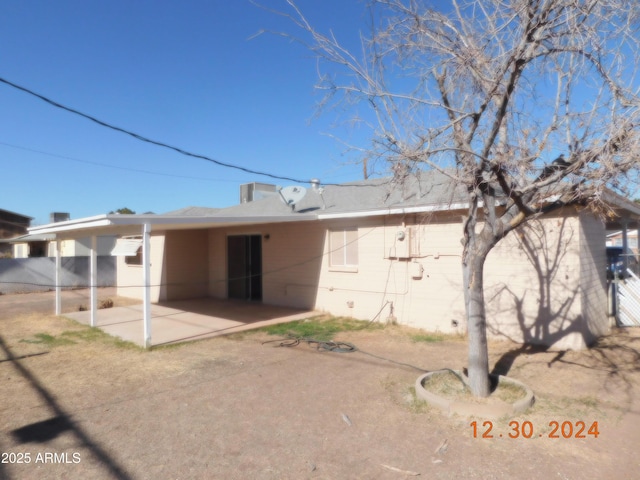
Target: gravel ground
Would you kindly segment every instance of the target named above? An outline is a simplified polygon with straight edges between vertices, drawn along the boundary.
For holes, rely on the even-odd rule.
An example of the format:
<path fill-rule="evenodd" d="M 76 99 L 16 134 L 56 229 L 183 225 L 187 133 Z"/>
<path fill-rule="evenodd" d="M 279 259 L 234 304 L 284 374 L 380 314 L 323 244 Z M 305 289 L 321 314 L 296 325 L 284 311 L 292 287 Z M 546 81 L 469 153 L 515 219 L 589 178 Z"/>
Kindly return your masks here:
<path fill-rule="evenodd" d="M 509 375 L 527 383 L 537 394 L 534 409 L 519 417 L 494 420 L 448 417 L 415 401 L 410 389 L 420 373 L 415 369 L 375 357 L 367 353 L 432 370 L 446 367 L 461 368 L 465 364 L 466 342 L 453 338 L 431 343 L 411 341 L 412 330 L 398 327 L 342 333 L 336 339 L 353 342 L 361 351 L 341 354 L 319 351 L 304 344 L 291 348 L 280 348 L 262 331 L 147 351 L 125 346 L 66 319 L 51 316 L 44 306 L 39 313 L 34 306 L 53 301 L 50 294 L 0 295 L 0 478 L 5 479 L 248 479 L 399 479 L 417 477 L 433 479 L 636 478 L 640 469 L 640 413 L 637 398 L 640 375 L 640 334 L 636 331 L 616 332 L 588 352 L 537 352 L 504 342 L 490 344 L 492 362 L 512 358 Z M 509 438 L 511 421 L 520 428 L 519 438 Z M 551 438 L 554 420 L 566 429 L 557 431 L 558 438 Z M 582 421 L 586 426 L 583 438 L 575 438 Z M 598 421 L 598 436 L 586 433 Z M 472 420 L 477 422 L 477 438 L 473 436 Z"/>

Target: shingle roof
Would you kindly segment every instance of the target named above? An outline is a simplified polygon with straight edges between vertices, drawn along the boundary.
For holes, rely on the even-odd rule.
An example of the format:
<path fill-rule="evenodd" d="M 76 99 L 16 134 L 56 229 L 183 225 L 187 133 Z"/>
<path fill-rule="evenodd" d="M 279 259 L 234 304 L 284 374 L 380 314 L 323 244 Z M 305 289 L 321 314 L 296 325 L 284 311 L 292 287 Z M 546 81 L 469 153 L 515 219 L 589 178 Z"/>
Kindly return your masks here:
<path fill-rule="evenodd" d="M 34 218 L 26 215 L 11 211 L 3 209 L 0 209 L 0 213 L 5 213 L 21 217 L 25 219 L 32 220 Z"/>
<path fill-rule="evenodd" d="M 41 241 L 50 241 L 55 240 L 56 237 L 55 234 L 27 234 L 7 239 L 0 240 L 1 243 L 21 243 Z"/>
<path fill-rule="evenodd" d="M 418 177 L 407 177 L 403 183 L 390 178 L 372 179 L 337 185 L 327 185 L 321 188 L 322 194 L 310 187 L 304 197 L 295 207 L 294 211 L 281 200 L 280 194 L 219 210 L 215 215 L 220 217 L 253 216 L 274 216 L 294 213 L 303 214 L 313 213 L 320 214 L 330 214 L 363 212 L 387 208 L 438 205 L 447 206 L 466 201 L 464 186 L 457 186 L 451 178 L 439 172 L 431 171 L 422 174 Z"/>
<path fill-rule="evenodd" d="M 183 208 L 161 214 L 163 215 L 180 216 L 204 216 L 213 215 L 219 212 L 220 208 L 216 208 L 193 206 Z"/>

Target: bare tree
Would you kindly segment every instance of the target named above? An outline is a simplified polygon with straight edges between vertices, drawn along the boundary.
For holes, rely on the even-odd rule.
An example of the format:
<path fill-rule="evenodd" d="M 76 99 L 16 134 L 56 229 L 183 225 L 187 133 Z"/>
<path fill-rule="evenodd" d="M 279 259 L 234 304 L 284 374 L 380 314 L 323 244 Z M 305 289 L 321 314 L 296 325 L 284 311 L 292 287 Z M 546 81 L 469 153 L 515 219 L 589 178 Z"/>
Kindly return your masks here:
<path fill-rule="evenodd" d="M 323 34 L 310 23 L 293 0 L 287 0 L 289 11 L 283 13 L 305 32 L 299 37 L 328 67 L 318 86 L 327 93 L 326 103 L 349 101 L 372 109 L 373 143 L 366 156 L 370 164 L 376 157 L 404 170 L 438 169 L 466 188 L 469 200 L 462 231 L 462 266 L 469 344 L 468 370 L 471 388 L 476 397 L 490 394 L 483 270 L 488 253 L 507 234 L 528 221 L 567 205 L 587 202 L 593 209 L 605 211 L 604 193 L 608 187 L 624 194 L 629 187 L 637 185 L 640 138 L 640 103 L 638 95 L 639 24 L 640 4 L 627 0 L 452 0 L 448 2 L 420 0 L 374 0 L 369 4 L 370 30 L 358 54 L 344 48 L 333 33 Z"/>

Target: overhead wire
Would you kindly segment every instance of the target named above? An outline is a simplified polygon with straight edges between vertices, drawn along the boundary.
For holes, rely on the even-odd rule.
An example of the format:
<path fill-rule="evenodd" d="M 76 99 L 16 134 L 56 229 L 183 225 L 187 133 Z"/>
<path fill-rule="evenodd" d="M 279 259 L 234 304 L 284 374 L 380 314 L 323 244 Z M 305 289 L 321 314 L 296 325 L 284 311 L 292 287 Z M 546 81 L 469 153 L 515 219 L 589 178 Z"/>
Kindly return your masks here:
<path fill-rule="evenodd" d="M 132 137 L 140 141 L 151 144 L 174 151 L 182 155 L 207 161 L 222 167 L 238 170 L 249 174 L 262 176 L 278 180 L 283 180 L 298 183 L 311 183 L 311 179 L 301 179 L 293 177 L 275 174 L 225 162 L 215 159 L 209 156 L 192 152 L 179 147 L 168 144 L 164 142 L 158 141 L 107 122 L 51 99 L 30 89 L 0 77 L 0 82 L 37 98 L 55 107 L 76 115 L 80 116 L 101 126 L 124 134 Z M 369 187 L 368 183 L 362 184 L 359 182 L 335 183 L 323 182 L 327 186 L 345 187 L 349 186 L 356 187 Z M 382 185 L 391 183 L 394 179 L 387 179 L 379 184 Z"/>
<path fill-rule="evenodd" d="M 75 158 L 58 154 L 52 153 L 30 148 L 12 144 L 0 141 L 0 145 L 48 156 L 61 159 L 108 168 L 153 175 L 164 176 L 178 178 L 215 182 L 236 182 L 236 180 L 215 179 L 211 178 L 174 174 L 153 171 L 119 166 L 93 161 Z"/>
<path fill-rule="evenodd" d="M 164 148 L 172 150 L 180 154 L 191 157 L 207 161 L 223 167 L 238 170 L 243 172 L 296 183 L 309 183 L 308 179 L 303 180 L 293 177 L 278 175 L 233 164 L 217 160 L 209 156 L 188 151 L 184 149 L 159 141 L 155 140 L 109 123 L 75 109 L 62 104 L 23 86 L 19 85 L 4 78 L 0 77 L 0 82 L 33 96 L 55 107 L 84 118 L 104 127 L 130 136 L 138 140 Z"/>

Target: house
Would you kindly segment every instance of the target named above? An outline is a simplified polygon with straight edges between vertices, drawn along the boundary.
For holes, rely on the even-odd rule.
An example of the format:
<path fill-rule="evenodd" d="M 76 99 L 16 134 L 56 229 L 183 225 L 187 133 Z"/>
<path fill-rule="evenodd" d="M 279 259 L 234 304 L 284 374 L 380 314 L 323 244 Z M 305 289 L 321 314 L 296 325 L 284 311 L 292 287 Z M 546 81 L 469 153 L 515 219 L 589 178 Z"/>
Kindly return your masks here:
<path fill-rule="evenodd" d="M 3 240 L 25 234 L 33 218 L 28 216 L 6 210 L 0 209 L 0 257 L 8 255 L 11 253 L 11 245 L 3 241 Z"/>
<path fill-rule="evenodd" d="M 316 180 L 303 197 L 300 186 L 224 209 L 190 215 L 176 213 L 161 215 L 103 215 L 32 228 L 31 234 L 56 233 L 58 240 L 84 236 L 119 235 L 116 247 L 118 295 L 140 298 L 144 304 L 202 297 L 239 299 L 273 305 L 307 308 L 363 319 L 390 320 L 431 331 L 465 333 L 465 322 L 461 267 L 462 218 L 466 210 L 464 189 L 453 187 L 448 177 L 434 171 L 399 184 L 387 178 L 321 187 Z M 490 334 L 495 337 L 540 344 L 560 349 L 585 347 L 608 330 L 605 240 L 607 228 L 616 228 L 615 218 L 606 224 L 583 208 L 567 207 L 527 225 L 502 240 L 489 255 L 485 270 L 485 293 Z M 640 206 L 609 191 L 607 201 L 629 228 L 639 228 Z"/>
<path fill-rule="evenodd" d="M 0 260 L 0 289 L 4 292 L 27 292 L 48 290 L 55 283 L 54 258 L 59 253 L 61 259 L 58 279 L 64 287 L 75 288 L 87 285 L 90 266 L 89 257 L 92 250 L 92 239 L 88 237 L 61 239 L 58 243 L 56 233 L 29 233 L 0 241 L 0 243 L 13 248 L 8 257 Z M 100 266 L 100 275 L 96 275 L 96 283 L 101 286 L 113 285 L 115 281 L 115 262 L 111 254 L 116 241 L 116 235 L 98 236 L 96 243 L 97 262 Z M 70 220 L 68 213 L 53 212 L 50 216 L 52 224 Z"/>
<path fill-rule="evenodd" d="M 26 234 L 27 230 L 25 227 L 24 235 L 14 236 L 4 241 L 4 243 L 12 245 L 12 257 L 16 259 L 39 257 L 54 257 L 56 254 L 56 235 L 51 233 L 47 234 Z M 62 240 L 60 244 L 61 256 L 66 257 L 80 257 L 89 256 L 91 246 L 89 237 L 84 238 L 78 238 Z M 116 236 L 104 236 L 99 238 L 98 243 L 98 256 L 104 256 L 109 255 L 115 244 Z M 70 220 L 70 213 L 62 212 L 52 212 L 50 215 L 50 223 L 56 223 Z"/>
<path fill-rule="evenodd" d="M 56 234 L 26 234 L 5 241 L 13 245 L 13 258 L 56 257 Z M 66 257 L 85 257 L 90 255 L 91 246 L 89 237 L 74 239 L 65 239 L 60 242 L 61 256 Z M 98 256 L 109 256 L 116 242 L 116 235 L 110 236 L 102 236 L 98 238 Z"/>
<path fill-rule="evenodd" d="M 623 247 L 624 239 L 625 235 L 623 229 L 618 231 L 612 232 L 607 234 L 606 245 L 614 247 Z M 627 247 L 631 249 L 636 255 L 640 255 L 640 247 L 638 243 L 638 230 L 634 231 L 630 231 L 626 233 L 627 241 Z"/>

